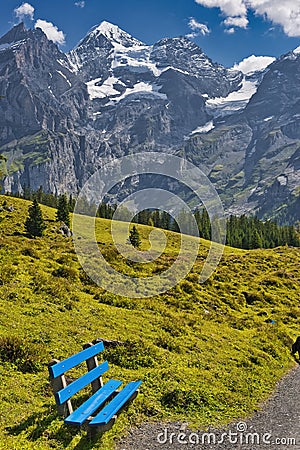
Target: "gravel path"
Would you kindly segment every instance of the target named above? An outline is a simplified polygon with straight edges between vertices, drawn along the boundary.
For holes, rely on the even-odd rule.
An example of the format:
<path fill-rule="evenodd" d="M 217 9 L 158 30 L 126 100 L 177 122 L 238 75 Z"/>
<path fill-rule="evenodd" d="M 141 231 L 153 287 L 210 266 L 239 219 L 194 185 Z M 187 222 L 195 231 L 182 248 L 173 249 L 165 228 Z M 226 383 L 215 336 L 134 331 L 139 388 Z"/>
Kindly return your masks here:
<path fill-rule="evenodd" d="M 280 450 L 289 449 L 300 450 L 300 366 L 297 366 L 279 382 L 273 396 L 262 405 L 262 409 L 247 420 L 234 423 L 227 429 L 209 429 L 210 437 L 202 431 L 192 433 L 184 424 L 174 423 L 170 424 L 154 423 L 146 423 L 137 428 L 130 430 L 130 434 L 117 445 L 116 450 L 182 450 L 187 449 L 200 450 L 204 449 L 221 450 L 263 450 L 272 448 Z"/>

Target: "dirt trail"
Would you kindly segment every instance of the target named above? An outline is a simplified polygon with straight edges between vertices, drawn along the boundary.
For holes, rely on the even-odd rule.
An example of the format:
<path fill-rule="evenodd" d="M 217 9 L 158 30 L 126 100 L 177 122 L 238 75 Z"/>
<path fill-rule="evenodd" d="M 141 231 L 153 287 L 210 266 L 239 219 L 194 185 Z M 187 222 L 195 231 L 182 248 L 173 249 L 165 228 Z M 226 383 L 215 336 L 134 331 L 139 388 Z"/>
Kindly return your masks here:
<path fill-rule="evenodd" d="M 143 425 L 130 431 L 130 434 L 117 445 L 116 450 L 183 450 L 187 449 L 200 450 L 204 449 L 219 450 L 264 450 L 269 449 L 284 450 L 289 449 L 300 450 L 300 366 L 297 366 L 279 382 L 275 391 L 271 398 L 263 404 L 262 409 L 254 414 L 251 418 L 230 425 L 227 429 L 209 429 L 210 435 L 205 435 L 203 431 L 192 433 L 184 424 L 174 423 L 168 425 L 159 423 Z"/>

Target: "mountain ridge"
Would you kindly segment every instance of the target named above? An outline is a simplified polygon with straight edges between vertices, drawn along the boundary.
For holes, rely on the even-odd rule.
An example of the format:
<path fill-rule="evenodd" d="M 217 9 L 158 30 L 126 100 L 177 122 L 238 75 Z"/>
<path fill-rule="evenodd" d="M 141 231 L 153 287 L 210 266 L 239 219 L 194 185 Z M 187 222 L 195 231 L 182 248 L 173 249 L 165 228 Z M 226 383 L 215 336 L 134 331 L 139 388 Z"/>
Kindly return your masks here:
<path fill-rule="evenodd" d="M 299 109 L 298 100 L 299 90 L 293 78 L 300 71 L 300 59 L 296 49 L 279 58 L 265 69 L 248 75 L 213 62 L 196 44 L 185 37 L 163 38 L 152 46 L 146 45 L 115 25 L 104 21 L 90 31 L 67 55 L 50 41 L 40 29 L 28 30 L 20 23 L 0 39 L 0 94 L 3 98 L 0 104 L 0 151 L 7 159 L 3 189 L 10 192 L 21 191 L 26 184 L 37 190 L 41 184 L 46 192 L 61 193 L 67 191 L 76 195 L 87 178 L 100 167 L 103 156 L 118 157 L 132 152 L 151 151 L 183 152 L 187 157 L 207 173 L 218 190 L 228 213 L 255 213 L 262 217 L 276 217 L 283 221 L 300 220 L 299 213 L 293 209 L 286 215 L 284 211 L 297 202 L 299 181 L 297 116 Z M 267 201 L 273 191 L 274 205 Z"/>

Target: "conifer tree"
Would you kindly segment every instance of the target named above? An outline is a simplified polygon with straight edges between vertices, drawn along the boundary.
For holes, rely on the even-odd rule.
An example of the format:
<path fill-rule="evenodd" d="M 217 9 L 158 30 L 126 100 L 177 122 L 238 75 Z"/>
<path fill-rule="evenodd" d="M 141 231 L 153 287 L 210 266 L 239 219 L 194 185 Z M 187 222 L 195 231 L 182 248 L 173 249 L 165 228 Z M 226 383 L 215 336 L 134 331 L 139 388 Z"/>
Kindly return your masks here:
<path fill-rule="evenodd" d="M 74 212 L 74 207 L 75 209 L 76 200 L 73 198 L 72 193 L 69 198 L 68 207 L 69 205 L 69 212 Z"/>
<path fill-rule="evenodd" d="M 30 205 L 28 212 L 28 216 L 25 223 L 25 227 L 26 231 L 30 236 L 35 237 L 39 237 L 43 236 L 44 231 L 46 227 L 42 216 L 42 212 L 40 207 L 36 198 L 33 201 L 33 203 L 31 207 Z"/>
<path fill-rule="evenodd" d="M 69 228 L 70 224 L 69 205 L 68 202 L 66 195 L 61 195 L 58 200 L 57 211 L 56 216 L 57 220 L 63 222 L 64 222 Z"/>
<path fill-rule="evenodd" d="M 129 239 L 131 243 L 135 248 L 139 248 L 141 243 L 140 235 L 135 225 L 134 225 L 131 231 L 130 232 Z"/>

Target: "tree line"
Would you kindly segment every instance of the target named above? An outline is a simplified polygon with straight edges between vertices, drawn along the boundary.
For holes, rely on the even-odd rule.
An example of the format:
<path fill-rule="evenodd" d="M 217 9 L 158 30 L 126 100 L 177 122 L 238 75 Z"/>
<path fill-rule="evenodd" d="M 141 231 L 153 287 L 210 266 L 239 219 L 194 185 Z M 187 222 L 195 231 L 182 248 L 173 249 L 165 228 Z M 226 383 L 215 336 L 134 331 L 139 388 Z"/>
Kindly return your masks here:
<path fill-rule="evenodd" d="M 272 248 L 285 245 L 299 247 L 300 243 L 299 234 L 294 226 L 280 226 L 274 221 L 261 221 L 256 217 L 243 215 L 241 216 L 235 216 L 231 215 L 227 220 L 226 229 L 227 235 L 226 240 L 226 244 L 233 247 L 245 249 L 266 248 Z M 179 213 L 177 222 L 169 213 L 163 211 L 146 209 L 137 213 L 133 218 L 131 212 L 124 206 L 118 207 L 118 219 L 125 221 L 152 226 L 176 232 L 180 232 L 179 223 L 184 225 L 184 233 L 194 235 L 194 230 L 190 223 L 190 218 L 184 210 Z M 70 227 L 70 222 L 69 213 L 74 211 L 76 201 L 71 194 L 70 196 L 65 195 L 57 196 L 53 194 L 44 193 L 42 187 L 35 192 L 25 187 L 22 195 L 20 194 L 14 194 L 14 196 L 34 201 L 57 209 L 57 220 L 63 222 Z M 97 207 L 83 200 L 81 209 L 84 214 L 93 214 L 96 210 L 96 216 L 101 218 L 112 219 L 117 209 L 117 205 L 111 205 L 107 203 L 102 203 Z M 206 209 L 197 209 L 193 213 L 200 237 L 209 240 L 211 239 L 211 224 L 209 216 Z"/>
<path fill-rule="evenodd" d="M 32 205 L 28 209 L 28 216 L 25 222 L 25 229 L 28 235 L 32 237 L 43 237 L 46 226 L 38 200 L 38 196 L 34 196 L 32 201 Z M 58 197 L 56 204 L 57 211 L 56 212 L 56 220 L 65 226 L 70 228 L 70 212 L 69 201 L 66 195 L 62 195 Z"/>
<path fill-rule="evenodd" d="M 280 246 L 287 245 L 296 247 L 300 246 L 299 234 L 294 226 L 280 226 L 274 221 L 261 221 L 256 217 L 243 215 L 238 217 L 231 215 L 226 222 L 226 245 L 243 249 L 268 248 L 274 248 Z M 192 235 L 195 234 L 188 215 L 182 210 L 178 216 L 178 222 L 168 213 L 163 211 L 145 209 L 134 216 L 132 222 L 156 227 L 180 233 L 179 222 L 184 225 L 184 233 Z M 211 240 L 211 224 L 209 216 L 206 209 L 197 209 L 194 213 L 194 217 L 198 228 L 199 236 L 204 239 Z M 116 209 L 116 205 L 111 206 L 107 204 L 102 204 L 98 209 L 98 217 L 110 219 L 112 218 Z M 125 221 L 127 220 L 126 215 L 130 218 L 130 213 L 124 206 L 124 214 L 120 217 Z"/>

